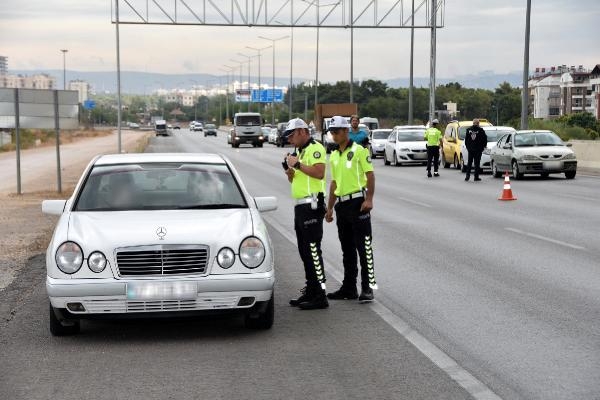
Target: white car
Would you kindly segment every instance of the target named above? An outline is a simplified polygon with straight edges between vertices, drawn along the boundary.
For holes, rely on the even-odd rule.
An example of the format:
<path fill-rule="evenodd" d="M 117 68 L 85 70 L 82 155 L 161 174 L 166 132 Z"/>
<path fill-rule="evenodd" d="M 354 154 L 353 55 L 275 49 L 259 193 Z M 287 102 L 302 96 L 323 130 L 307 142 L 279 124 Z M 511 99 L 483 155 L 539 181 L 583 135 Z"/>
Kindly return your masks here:
<path fill-rule="evenodd" d="M 275 197 L 250 197 L 232 164 L 222 156 L 210 154 L 172 154 L 147 153 L 97 156 L 86 168 L 69 200 L 45 200 L 42 204 L 43 213 L 61 215 L 46 253 L 46 287 L 49 298 L 50 331 L 54 335 L 78 334 L 81 320 L 96 317 L 177 316 L 206 312 L 243 312 L 247 327 L 269 329 L 273 322 L 274 256 L 267 230 L 259 212 L 277 209 Z"/>
<path fill-rule="evenodd" d="M 427 164 L 427 153 L 426 142 L 424 138 L 425 127 L 404 129 L 404 127 L 395 127 L 389 136 L 385 146 L 384 157 L 384 164 L 387 165 L 391 164 L 397 166 L 404 164 L 413 164 L 418 163 L 423 164 Z"/>
<path fill-rule="evenodd" d="M 487 145 L 482 154 L 480 165 L 480 170 L 491 170 L 490 155 L 491 149 L 496 146 L 496 143 L 503 135 L 516 132 L 514 128 L 506 126 L 482 126 L 487 136 Z M 466 165 L 468 161 L 468 152 L 464 140 L 462 140 L 461 148 L 460 167 L 462 172 L 466 172 Z M 471 169 L 475 169 L 473 165 Z"/>
<path fill-rule="evenodd" d="M 268 143 L 276 145 L 277 143 L 278 132 L 277 128 L 271 128 L 270 132 L 268 136 Z"/>
<path fill-rule="evenodd" d="M 371 158 L 374 159 L 378 156 L 383 156 L 385 149 L 385 145 L 393 129 L 376 129 L 371 132 L 370 143 L 370 148 Z"/>

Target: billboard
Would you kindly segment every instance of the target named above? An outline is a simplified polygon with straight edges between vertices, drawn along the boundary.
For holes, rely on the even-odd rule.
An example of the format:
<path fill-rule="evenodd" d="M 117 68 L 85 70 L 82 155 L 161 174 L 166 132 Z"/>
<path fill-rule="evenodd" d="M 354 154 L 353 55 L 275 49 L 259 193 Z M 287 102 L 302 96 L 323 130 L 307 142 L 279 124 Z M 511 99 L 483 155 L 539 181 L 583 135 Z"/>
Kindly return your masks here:
<path fill-rule="evenodd" d="M 17 110 L 15 100 L 15 91 L 18 90 L 19 105 L 18 109 L 19 113 L 19 127 L 24 128 L 55 129 L 54 90 L 30 89 L 22 89 L 4 88 L 0 90 L 0 128 L 4 128 L 15 129 L 15 115 Z M 78 118 L 79 114 L 78 95 L 78 91 L 70 91 L 58 90 L 58 111 L 59 125 L 61 129 L 76 129 L 79 125 Z"/>
<path fill-rule="evenodd" d="M 250 102 L 251 98 L 251 91 L 248 89 L 236 89 L 235 94 L 235 101 L 238 102 Z"/>

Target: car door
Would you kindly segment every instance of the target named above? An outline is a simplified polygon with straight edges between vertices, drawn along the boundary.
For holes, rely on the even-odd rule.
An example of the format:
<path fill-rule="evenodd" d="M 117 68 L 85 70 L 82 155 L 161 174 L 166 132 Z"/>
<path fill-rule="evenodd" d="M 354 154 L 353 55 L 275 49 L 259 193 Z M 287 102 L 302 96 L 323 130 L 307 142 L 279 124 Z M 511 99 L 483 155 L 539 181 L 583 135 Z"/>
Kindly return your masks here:
<path fill-rule="evenodd" d="M 453 156 L 453 152 L 451 144 L 453 140 L 455 128 L 454 125 L 450 124 L 446 128 L 443 139 L 443 145 L 442 154 L 443 158 L 446 162 L 450 162 Z"/>
<path fill-rule="evenodd" d="M 499 144 L 499 154 L 500 154 L 498 163 L 499 169 L 503 170 L 507 170 L 511 168 L 510 163 L 511 158 L 512 154 L 512 134 L 507 134 Z"/>

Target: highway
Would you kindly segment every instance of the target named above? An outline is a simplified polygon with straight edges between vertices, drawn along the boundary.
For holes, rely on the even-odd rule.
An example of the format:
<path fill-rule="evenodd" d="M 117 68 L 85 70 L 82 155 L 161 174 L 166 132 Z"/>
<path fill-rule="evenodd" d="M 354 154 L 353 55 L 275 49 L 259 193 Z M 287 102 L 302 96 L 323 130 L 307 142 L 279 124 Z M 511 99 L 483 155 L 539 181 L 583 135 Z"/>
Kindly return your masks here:
<path fill-rule="evenodd" d="M 528 177 L 521 181 L 510 181 L 517 201 L 498 201 L 504 181 L 485 174 L 482 182 L 466 182 L 457 170 L 440 169 L 441 178 L 426 179 L 424 166 L 384 167 L 382 159 L 375 159 L 376 189 L 373 215 L 376 274 L 380 289 L 376 294 L 377 300 L 413 327 L 503 398 L 537 399 L 596 398 L 600 392 L 600 238 L 597 233 L 600 222 L 600 179 L 581 175 L 571 182 L 562 175 L 553 175 L 548 179 Z M 166 150 L 222 153 L 233 161 L 251 193 L 258 195 L 276 195 L 279 200 L 279 209 L 265 216 L 276 229 L 293 236 L 292 206 L 288 185 L 280 165 L 286 151 L 265 143 L 264 148 L 241 147 L 236 150 L 227 145 L 223 134 L 216 138 L 207 138 L 183 131 L 174 137 L 162 140 Z M 335 225 L 326 225 L 323 244 L 327 270 L 342 272 L 341 253 Z"/>
<path fill-rule="evenodd" d="M 331 301 L 328 310 L 302 311 L 289 307 L 286 302 L 303 286 L 302 269 L 294 242 L 293 217 L 289 186 L 281 166 L 285 150 L 266 143 L 263 148 L 227 146 L 223 130 L 216 138 L 183 129 L 170 137 L 152 138 L 146 152 L 218 152 L 232 160 L 251 195 L 278 197 L 278 210 L 264 214 L 276 252 L 276 321 L 272 330 L 265 332 L 246 331 L 235 321 L 216 319 L 130 321 L 86 321 L 79 336 L 52 338 L 47 328 L 47 299 L 44 287 L 44 255 L 32 258 L 16 280 L 0 296 L 0 392 L 12 399 L 79 398 L 110 399 L 368 399 L 597 399 L 600 392 L 600 240 L 598 236 L 600 177 L 580 174 L 572 181 L 558 175 L 545 179 L 531 177 L 511 182 L 516 201 L 498 201 L 504 182 L 484 173 L 482 182 L 465 182 L 459 170 L 440 169 L 441 177 L 427 179 L 424 166 L 384 167 L 382 158 L 374 160 L 376 188 L 372 215 L 376 274 L 379 288 L 371 305 Z M 326 224 L 323 244 L 328 290 L 337 290 L 342 273 L 341 252 L 334 223 Z"/>

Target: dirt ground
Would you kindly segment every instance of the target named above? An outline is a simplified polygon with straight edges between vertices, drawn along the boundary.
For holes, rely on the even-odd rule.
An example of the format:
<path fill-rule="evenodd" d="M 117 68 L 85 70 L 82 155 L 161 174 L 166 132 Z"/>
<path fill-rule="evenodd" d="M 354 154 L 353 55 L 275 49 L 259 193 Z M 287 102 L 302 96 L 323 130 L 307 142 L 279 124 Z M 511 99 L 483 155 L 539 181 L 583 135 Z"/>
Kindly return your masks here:
<path fill-rule="evenodd" d="M 96 154 L 114 153 L 114 134 L 110 134 L 99 137 L 83 137 L 69 144 L 79 154 L 76 160 L 67 164 L 61 169 L 63 193 L 58 193 L 55 188 L 56 174 L 56 168 L 36 169 L 36 179 L 28 180 L 22 184 L 26 189 L 22 195 L 17 195 L 15 190 L 0 190 L 0 224 L 2 228 L 0 236 L 0 290 L 4 289 L 14 278 L 30 257 L 44 252 L 54 229 L 58 216 L 53 216 L 42 214 L 41 209 L 41 202 L 45 199 L 66 199 L 71 195 L 78 180 L 87 164 Z M 122 149 L 127 152 L 142 151 L 151 133 L 136 132 L 123 137 Z M 31 151 L 29 158 L 34 154 L 38 156 L 44 152 L 55 152 L 54 147 L 48 147 L 23 151 Z M 3 157 L 15 157 L 14 153 L 10 154 L 3 153 Z"/>

